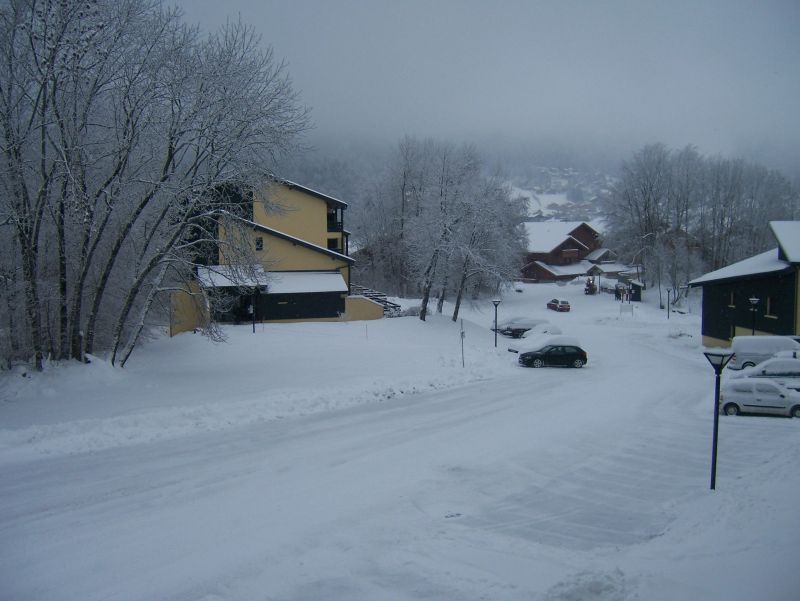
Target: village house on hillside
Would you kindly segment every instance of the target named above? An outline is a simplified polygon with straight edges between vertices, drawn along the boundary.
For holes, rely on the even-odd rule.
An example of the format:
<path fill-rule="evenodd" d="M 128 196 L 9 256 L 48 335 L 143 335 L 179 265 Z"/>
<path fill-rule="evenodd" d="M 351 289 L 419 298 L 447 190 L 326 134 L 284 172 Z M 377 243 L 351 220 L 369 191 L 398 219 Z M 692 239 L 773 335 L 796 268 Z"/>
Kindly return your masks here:
<path fill-rule="evenodd" d="M 584 261 L 589 254 L 600 249 L 599 232 L 586 222 L 571 222 L 548 221 L 544 222 L 528 222 L 524 223 L 528 241 L 528 246 L 522 270 L 523 278 L 535 281 L 554 281 L 571 279 L 586 273 L 591 264 Z"/>
<path fill-rule="evenodd" d="M 200 289 L 229 295 L 229 308 L 224 312 L 214 311 L 213 319 L 221 321 L 303 321 L 307 320 L 338 321 L 377 319 L 383 317 L 390 304 L 383 295 L 371 293 L 351 284 L 350 274 L 354 259 L 349 256 L 348 232 L 344 227 L 345 202 L 288 180 L 277 180 L 255 193 L 255 200 L 250 201 L 240 222 L 244 224 L 249 244 L 261 263 L 251 281 L 234 276 L 238 270 L 229 264 L 220 245 L 217 264 L 198 268 L 197 279 Z M 173 294 L 172 333 L 194 329 L 203 319 L 209 318 L 196 301 L 201 295 Z M 258 198 L 259 193 L 268 195 L 270 202 L 281 207 L 280 212 L 267 212 Z M 220 226 L 219 238 L 223 240 L 227 233 Z"/>
<path fill-rule="evenodd" d="M 707 346 L 728 346 L 735 335 L 761 334 L 770 335 L 800 335 L 800 230 L 800 221 L 772 221 L 770 227 L 778 243 L 778 247 L 699 277 L 689 283 L 689 287 L 701 287 L 703 291 L 702 310 L 702 330 L 703 344 Z"/>
<path fill-rule="evenodd" d="M 620 272 L 627 270 L 627 266 L 616 263 L 616 254 L 609 249 L 600 247 L 600 233 L 586 222 L 571 222 L 547 221 L 545 222 L 524 222 L 528 242 L 527 251 L 523 262 L 522 277 L 528 281 L 548 282 L 571 279 L 585 275 L 602 275 L 615 278 Z"/>

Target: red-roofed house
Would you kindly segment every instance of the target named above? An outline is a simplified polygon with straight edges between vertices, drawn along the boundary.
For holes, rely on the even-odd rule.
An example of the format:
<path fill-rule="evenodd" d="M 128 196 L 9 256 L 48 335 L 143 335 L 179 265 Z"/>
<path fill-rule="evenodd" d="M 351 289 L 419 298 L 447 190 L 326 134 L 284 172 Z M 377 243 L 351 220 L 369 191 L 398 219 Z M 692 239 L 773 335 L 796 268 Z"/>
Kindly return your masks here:
<path fill-rule="evenodd" d="M 525 227 L 528 239 L 527 251 L 522 270 L 523 278 L 536 281 L 554 281 L 571 279 L 578 276 L 587 274 L 593 264 L 586 258 L 600 248 L 599 232 L 586 222 L 566 222 L 549 221 L 545 222 L 525 222 Z"/>

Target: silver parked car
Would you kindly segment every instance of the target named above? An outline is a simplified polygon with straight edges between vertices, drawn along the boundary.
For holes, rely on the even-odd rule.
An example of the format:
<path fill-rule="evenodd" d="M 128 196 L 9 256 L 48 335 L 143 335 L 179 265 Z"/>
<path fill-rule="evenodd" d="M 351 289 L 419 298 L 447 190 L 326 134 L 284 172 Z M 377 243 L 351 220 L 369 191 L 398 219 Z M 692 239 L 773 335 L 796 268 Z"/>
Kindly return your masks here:
<path fill-rule="evenodd" d="M 741 413 L 756 413 L 800 417 L 800 392 L 786 388 L 770 379 L 762 378 L 743 378 L 732 380 L 726 383 L 722 389 L 720 397 L 720 411 L 727 415 L 737 415 Z"/>

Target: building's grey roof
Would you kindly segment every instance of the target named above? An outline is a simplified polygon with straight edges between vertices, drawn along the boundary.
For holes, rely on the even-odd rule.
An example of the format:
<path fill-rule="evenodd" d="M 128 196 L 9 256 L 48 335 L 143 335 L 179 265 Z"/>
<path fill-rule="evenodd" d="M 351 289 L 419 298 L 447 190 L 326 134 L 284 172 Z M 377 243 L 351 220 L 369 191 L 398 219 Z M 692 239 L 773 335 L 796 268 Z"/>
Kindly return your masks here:
<path fill-rule="evenodd" d="M 588 254 L 585 258 L 586 260 L 593 261 L 599 260 L 602 257 L 607 253 L 612 253 L 611 249 L 605 248 L 598 248 Z"/>
<path fill-rule="evenodd" d="M 591 269 L 594 265 L 586 260 L 567 265 L 550 265 L 540 261 L 534 261 L 535 264 L 554 275 L 562 277 L 569 276 L 576 276 L 586 275 L 589 269 Z"/>
<path fill-rule="evenodd" d="M 631 266 L 622 263 L 614 262 L 602 262 L 593 264 L 594 268 L 602 273 L 620 273 L 629 271 L 633 268 Z"/>
<path fill-rule="evenodd" d="M 297 189 L 325 201 L 327 203 L 341 208 L 345 208 L 349 205 L 343 201 L 313 189 L 289 180 L 280 178 L 276 178 L 276 182 L 283 184 L 292 189 Z"/>
<path fill-rule="evenodd" d="M 800 263 L 800 221 L 771 221 L 770 226 L 786 259 L 791 263 Z"/>
<path fill-rule="evenodd" d="M 690 287 L 750 276 L 775 273 L 789 269 L 791 264 L 779 258 L 777 248 L 776 248 L 732 264 L 699 277 L 689 282 Z"/>
<path fill-rule="evenodd" d="M 333 271 L 274 271 L 266 272 L 259 266 L 255 268 L 255 273 L 253 277 L 247 277 L 237 276 L 233 267 L 229 265 L 217 265 L 198 268 L 198 279 L 204 287 L 252 287 L 265 288 L 265 294 L 293 294 L 323 292 L 347 292 L 348 288 L 341 273 L 337 270 Z"/>

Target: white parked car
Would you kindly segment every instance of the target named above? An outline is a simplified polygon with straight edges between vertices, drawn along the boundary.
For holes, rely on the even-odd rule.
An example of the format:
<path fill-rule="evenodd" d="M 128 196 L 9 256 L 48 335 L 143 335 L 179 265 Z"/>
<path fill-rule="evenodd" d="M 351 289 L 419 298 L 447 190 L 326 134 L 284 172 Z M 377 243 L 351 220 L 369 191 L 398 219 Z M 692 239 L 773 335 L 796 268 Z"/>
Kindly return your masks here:
<path fill-rule="evenodd" d="M 532 338 L 540 336 L 544 334 L 558 335 L 563 333 L 560 327 L 554 324 L 547 322 L 536 325 L 526 332 L 522 334 L 521 338 Z"/>
<path fill-rule="evenodd" d="M 720 411 L 727 415 L 737 415 L 741 413 L 758 413 L 789 416 L 800 418 L 800 392 L 789 389 L 769 379 L 745 378 L 731 380 L 722 387 L 720 398 Z"/>
<path fill-rule="evenodd" d="M 768 379 L 789 388 L 796 390 L 800 390 L 800 359 L 788 358 L 773 358 L 765 361 L 754 367 L 747 368 L 737 372 L 730 373 L 727 379 L 731 380 L 747 378 Z"/>
<path fill-rule="evenodd" d="M 752 367 L 770 358 L 776 353 L 782 351 L 800 351 L 800 343 L 791 336 L 780 336 L 765 335 L 761 336 L 735 336 L 732 341 L 731 349 L 734 353 L 728 364 L 728 369 L 735 370 Z"/>
<path fill-rule="evenodd" d="M 549 323 L 544 319 L 522 317 L 515 317 L 508 320 L 502 321 L 498 323 L 496 331 L 500 334 L 514 338 L 519 338 L 527 331 L 539 325 Z"/>

